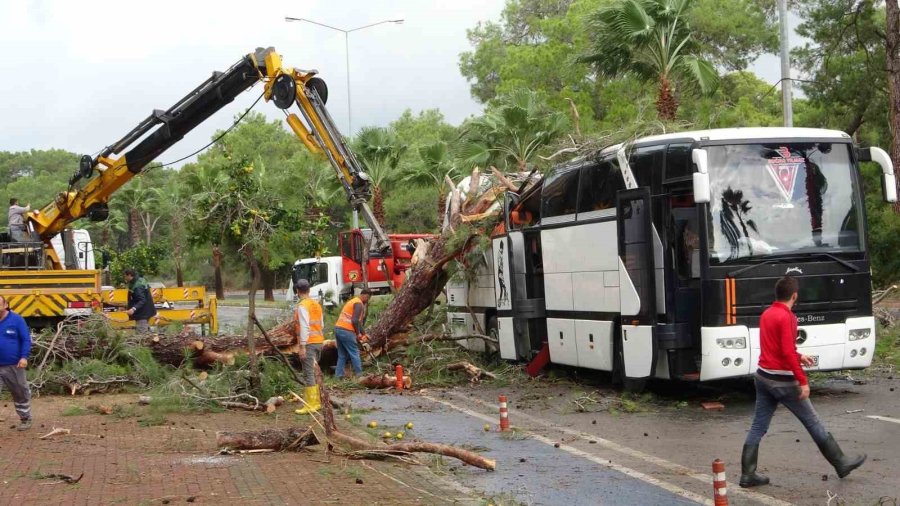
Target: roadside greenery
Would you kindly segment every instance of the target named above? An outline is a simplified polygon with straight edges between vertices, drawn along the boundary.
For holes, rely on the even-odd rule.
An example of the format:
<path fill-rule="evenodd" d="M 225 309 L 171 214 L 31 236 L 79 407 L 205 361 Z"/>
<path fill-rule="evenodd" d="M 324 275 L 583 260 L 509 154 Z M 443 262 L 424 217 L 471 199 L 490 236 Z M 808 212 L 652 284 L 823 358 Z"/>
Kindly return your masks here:
<path fill-rule="evenodd" d="M 438 110 L 406 111 L 386 126 L 364 128 L 350 142 L 374 181 L 374 208 L 390 232 L 431 232 L 439 228 L 447 191 L 444 177 L 457 178 L 477 166 L 508 171 L 549 167 L 570 157 L 573 145 L 603 145 L 635 135 L 676 129 L 781 125 L 780 89 L 747 70 L 758 55 L 777 51 L 777 18 L 772 0 L 508 0 L 499 19 L 482 21 L 467 32 L 470 47 L 459 55 L 459 68 L 485 112 L 452 126 Z M 213 286 L 218 278 L 225 289 L 247 289 L 251 278 L 244 253 L 251 242 L 266 300 L 274 299 L 274 288 L 287 286 L 292 262 L 301 257 L 336 254 L 338 232 L 349 228 L 351 212 L 331 167 L 307 151 L 281 121 L 271 121 L 253 111 L 239 125 L 191 163 L 179 168 L 152 165 L 111 198 L 110 218 L 106 222 L 76 224 L 90 230 L 96 251 L 112 252 L 112 282 L 118 285 L 122 268 L 134 265 L 152 280 Z M 795 126 L 837 128 L 851 134 L 863 145 L 891 145 L 884 38 L 885 10 L 883 2 L 854 2 L 849 12 L 846 3 L 833 0 L 799 0 L 791 3 L 804 44 L 792 53 L 803 95 L 794 96 Z M 0 154 L 0 201 L 13 196 L 38 208 L 48 203 L 77 169 L 79 154 L 54 149 Z M 900 248 L 900 216 L 881 201 L 877 166 L 863 166 L 874 280 L 880 287 L 900 278 L 900 260 L 890 253 Z M 109 139 L 97 139 L 98 148 Z"/>

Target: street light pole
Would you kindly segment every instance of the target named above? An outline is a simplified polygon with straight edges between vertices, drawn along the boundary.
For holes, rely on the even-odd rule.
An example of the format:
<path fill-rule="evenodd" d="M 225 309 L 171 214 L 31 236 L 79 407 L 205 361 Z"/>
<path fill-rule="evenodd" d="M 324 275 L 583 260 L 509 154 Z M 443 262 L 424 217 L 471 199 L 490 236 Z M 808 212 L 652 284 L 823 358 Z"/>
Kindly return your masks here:
<path fill-rule="evenodd" d="M 778 0 L 778 5 L 780 21 L 780 44 L 782 91 L 783 113 L 783 122 L 785 127 L 793 127 L 792 99 L 792 83 L 790 73 L 790 57 L 789 34 L 788 19 L 787 0 Z"/>
<path fill-rule="evenodd" d="M 285 16 L 285 22 L 304 22 L 344 33 L 345 37 L 345 56 L 347 79 L 348 126 L 347 135 L 352 135 L 352 119 L 350 73 L 349 48 L 349 33 L 384 24 L 390 23 L 395 24 L 401 24 L 405 21 L 401 19 L 385 20 L 365 25 L 350 29 L 343 29 L 305 18 L 295 18 Z"/>

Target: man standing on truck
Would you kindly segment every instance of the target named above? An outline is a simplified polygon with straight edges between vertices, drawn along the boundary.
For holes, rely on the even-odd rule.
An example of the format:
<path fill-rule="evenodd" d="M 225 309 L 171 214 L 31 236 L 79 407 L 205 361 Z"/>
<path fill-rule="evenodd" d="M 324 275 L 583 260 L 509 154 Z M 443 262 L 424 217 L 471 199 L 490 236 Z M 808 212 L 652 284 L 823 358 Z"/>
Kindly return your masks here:
<path fill-rule="evenodd" d="M 786 406 L 803 424 L 827 460 L 835 469 L 841 479 L 865 462 L 866 454 L 846 456 L 832 436 L 824 427 L 809 399 L 810 391 L 807 378 L 801 366 L 814 366 L 814 361 L 811 357 L 797 353 L 798 321 L 792 310 L 798 298 L 799 284 L 795 278 L 786 275 L 775 284 L 776 301 L 761 315 L 759 327 L 761 352 L 755 377 L 756 393 L 755 415 L 744 444 L 741 461 L 742 472 L 739 484 L 742 488 L 769 484 L 769 478 L 756 473 L 759 445 L 768 428 L 778 404 Z"/>
<path fill-rule="evenodd" d="M 310 296 L 310 282 L 305 279 L 300 279 L 295 286 L 295 291 L 299 300 L 294 311 L 294 324 L 295 334 L 298 340 L 297 352 L 302 362 L 305 386 L 304 391 L 304 407 L 295 411 L 299 414 L 305 414 L 317 411 L 321 408 L 319 388 L 316 383 L 315 368 L 322 351 L 324 340 L 324 322 L 322 306 Z"/>
<path fill-rule="evenodd" d="M 4 297 L 0 294 L 0 381 L 0 387 L 5 386 L 10 390 L 16 411 L 20 418 L 20 423 L 16 429 L 22 431 L 29 429 L 32 425 L 31 395 L 25 372 L 31 347 L 31 341 L 30 330 L 22 317 L 10 310 Z"/>
<path fill-rule="evenodd" d="M 18 198 L 11 198 L 8 214 L 8 220 L 9 232 L 11 241 L 18 242 L 25 242 L 27 238 L 25 222 L 25 214 L 31 210 L 30 203 L 24 207 L 18 205 Z"/>
<path fill-rule="evenodd" d="M 134 268 L 127 268 L 124 272 L 124 278 L 128 284 L 127 307 L 127 313 L 130 320 L 136 321 L 136 331 L 139 333 L 150 333 L 149 319 L 157 314 L 149 286 L 143 277 L 139 276 Z"/>
<path fill-rule="evenodd" d="M 338 354 L 335 377 L 342 378 L 344 374 L 348 358 L 355 374 L 362 374 L 362 366 L 357 342 L 363 343 L 367 342 L 368 338 L 365 333 L 364 328 L 367 310 L 366 305 L 372 293 L 370 289 L 366 288 L 361 291 L 359 296 L 351 299 L 344 305 L 335 327 L 335 335 Z"/>

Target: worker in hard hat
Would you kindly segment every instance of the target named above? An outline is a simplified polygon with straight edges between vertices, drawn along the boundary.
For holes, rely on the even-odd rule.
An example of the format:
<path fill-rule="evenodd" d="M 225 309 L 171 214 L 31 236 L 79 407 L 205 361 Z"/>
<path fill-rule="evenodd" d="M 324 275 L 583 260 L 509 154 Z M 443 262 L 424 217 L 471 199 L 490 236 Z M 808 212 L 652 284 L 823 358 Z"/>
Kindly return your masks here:
<path fill-rule="evenodd" d="M 300 415 L 317 411 L 321 408 L 319 387 L 316 382 L 315 369 L 321 355 L 324 341 L 324 323 L 322 306 L 314 299 L 310 297 L 310 282 L 305 279 L 299 279 L 295 286 L 295 291 L 299 300 L 295 307 L 293 317 L 295 333 L 298 339 L 296 351 L 301 360 L 305 386 L 304 391 L 304 402 L 305 406 L 297 411 Z"/>
<path fill-rule="evenodd" d="M 365 343 L 368 339 L 365 333 L 364 328 L 367 310 L 366 305 L 372 293 L 369 289 L 363 289 L 358 297 L 352 298 L 344 305 L 335 327 L 335 335 L 338 354 L 335 377 L 339 378 L 343 377 L 346 364 L 349 359 L 355 374 L 362 374 L 362 366 L 358 343 Z"/>

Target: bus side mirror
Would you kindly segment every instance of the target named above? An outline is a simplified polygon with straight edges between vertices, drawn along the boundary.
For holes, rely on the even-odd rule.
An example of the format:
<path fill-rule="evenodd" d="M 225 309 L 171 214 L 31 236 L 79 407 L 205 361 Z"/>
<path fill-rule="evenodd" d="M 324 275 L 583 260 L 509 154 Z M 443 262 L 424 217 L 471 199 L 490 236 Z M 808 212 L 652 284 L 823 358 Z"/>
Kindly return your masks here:
<path fill-rule="evenodd" d="M 892 203 L 897 201 L 896 177 L 894 173 L 894 167 L 889 155 L 882 149 L 875 147 L 864 148 L 859 150 L 859 161 L 871 161 L 879 164 L 882 169 L 883 173 L 882 183 L 883 187 L 883 197 L 886 202 Z"/>
<path fill-rule="evenodd" d="M 693 173 L 693 190 L 695 203 L 710 203 L 710 188 L 708 170 L 708 152 L 704 149 L 692 149 L 692 159 L 697 168 L 697 172 Z"/>

